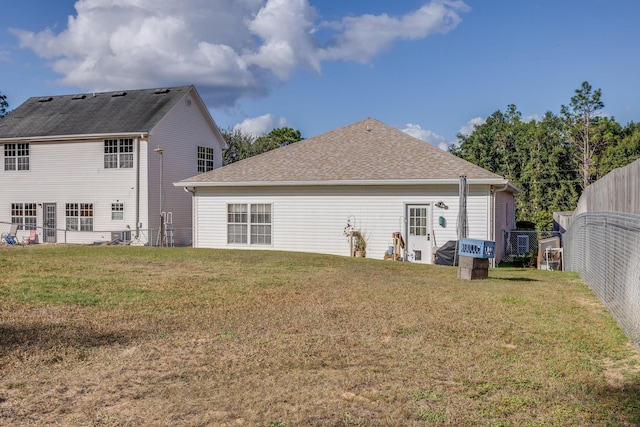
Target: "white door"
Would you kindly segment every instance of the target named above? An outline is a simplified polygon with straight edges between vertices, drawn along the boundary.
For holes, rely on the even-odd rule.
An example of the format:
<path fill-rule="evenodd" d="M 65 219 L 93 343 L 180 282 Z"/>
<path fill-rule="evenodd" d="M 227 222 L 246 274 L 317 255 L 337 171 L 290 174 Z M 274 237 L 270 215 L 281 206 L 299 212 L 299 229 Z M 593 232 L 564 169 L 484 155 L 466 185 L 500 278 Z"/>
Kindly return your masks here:
<path fill-rule="evenodd" d="M 432 255 L 432 245 L 431 236 L 432 232 L 431 215 L 431 205 L 407 205 L 407 216 L 408 220 L 407 225 L 407 254 L 410 260 L 420 263 L 431 263 Z"/>

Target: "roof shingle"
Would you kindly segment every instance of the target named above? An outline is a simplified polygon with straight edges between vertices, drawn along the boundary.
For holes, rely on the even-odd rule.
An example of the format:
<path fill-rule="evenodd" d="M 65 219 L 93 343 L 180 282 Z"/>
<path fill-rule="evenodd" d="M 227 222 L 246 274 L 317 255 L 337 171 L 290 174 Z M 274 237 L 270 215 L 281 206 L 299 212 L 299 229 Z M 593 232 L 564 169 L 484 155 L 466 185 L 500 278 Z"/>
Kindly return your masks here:
<path fill-rule="evenodd" d="M 161 89 L 148 89 L 43 97 L 31 97 L 0 121 L 0 139 L 104 134 L 146 132 L 150 131 L 178 100 L 194 86 L 182 86 Z"/>
<path fill-rule="evenodd" d="M 352 181 L 442 180 L 457 179 L 464 174 L 469 179 L 504 180 L 504 178 L 372 118 L 363 120 L 281 148 L 264 153 L 185 180 L 179 184 L 224 185 L 245 183 L 292 182 Z"/>

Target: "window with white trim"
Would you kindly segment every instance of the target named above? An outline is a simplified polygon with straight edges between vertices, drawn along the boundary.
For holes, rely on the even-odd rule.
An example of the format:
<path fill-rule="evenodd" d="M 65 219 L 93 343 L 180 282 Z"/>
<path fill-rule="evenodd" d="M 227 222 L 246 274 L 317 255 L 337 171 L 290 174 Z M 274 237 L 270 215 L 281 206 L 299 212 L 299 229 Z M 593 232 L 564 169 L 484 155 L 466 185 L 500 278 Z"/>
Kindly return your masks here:
<path fill-rule="evenodd" d="M 29 143 L 12 143 L 8 144 L 4 144 L 4 171 L 26 171 L 30 170 L 29 149 Z"/>
<path fill-rule="evenodd" d="M 207 172 L 214 169 L 214 149 L 209 147 L 204 147 L 198 146 L 198 172 L 202 173 Z"/>
<path fill-rule="evenodd" d="M 124 203 L 118 202 L 111 204 L 111 217 L 112 221 L 123 221 L 124 219 Z"/>
<path fill-rule="evenodd" d="M 11 223 L 19 225 L 19 229 L 24 230 L 35 230 L 37 225 L 36 214 L 36 203 L 11 203 Z"/>
<path fill-rule="evenodd" d="M 115 168 L 133 168 L 133 139 L 127 138 L 123 139 L 114 139 L 104 140 L 104 169 Z"/>
<path fill-rule="evenodd" d="M 264 245 L 270 245 L 272 240 L 272 229 L 271 224 L 272 220 L 271 209 L 271 204 L 227 204 L 228 240 L 228 244 L 235 244 Z"/>
<path fill-rule="evenodd" d="M 251 232 L 250 234 L 251 244 L 264 245 L 271 245 L 271 204 L 252 204 L 251 209 L 250 222 Z"/>
<path fill-rule="evenodd" d="M 93 231 L 93 222 L 94 216 L 93 203 L 67 203 L 65 208 L 66 212 L 66 231 Z"/>

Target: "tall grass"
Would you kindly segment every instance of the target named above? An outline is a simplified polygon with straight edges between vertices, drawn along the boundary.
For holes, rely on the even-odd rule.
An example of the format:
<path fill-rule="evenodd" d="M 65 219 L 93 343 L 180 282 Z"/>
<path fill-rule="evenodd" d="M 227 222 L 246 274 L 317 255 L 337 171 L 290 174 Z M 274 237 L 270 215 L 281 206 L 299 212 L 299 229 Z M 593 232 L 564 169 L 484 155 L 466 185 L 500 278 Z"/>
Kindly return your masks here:
<path fill-rule="evenodd" d="M 493 269 L 487 281 L 457 280 L 455 268 L 294 253 L 122 247 L 48 247 L 0 248 L 0 425 L 165 426 L 411 426 L 440 425 L 501 426 L 640 425 L 640 358 L 605 309 L 576 275 L 525 269 Z"/>

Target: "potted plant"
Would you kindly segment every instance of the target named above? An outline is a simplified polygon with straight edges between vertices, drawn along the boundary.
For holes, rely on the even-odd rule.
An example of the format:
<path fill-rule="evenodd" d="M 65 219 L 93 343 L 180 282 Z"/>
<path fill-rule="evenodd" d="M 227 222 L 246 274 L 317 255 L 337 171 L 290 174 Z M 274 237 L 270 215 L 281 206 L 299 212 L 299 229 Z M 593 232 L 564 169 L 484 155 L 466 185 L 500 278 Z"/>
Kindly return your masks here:
<path fill-rule="evenodd" d="M 363 232 L 360 230 L 353 230 L 353 249 L 356 257 L 366 257 L 366 252 L 367 242 Z"/>

